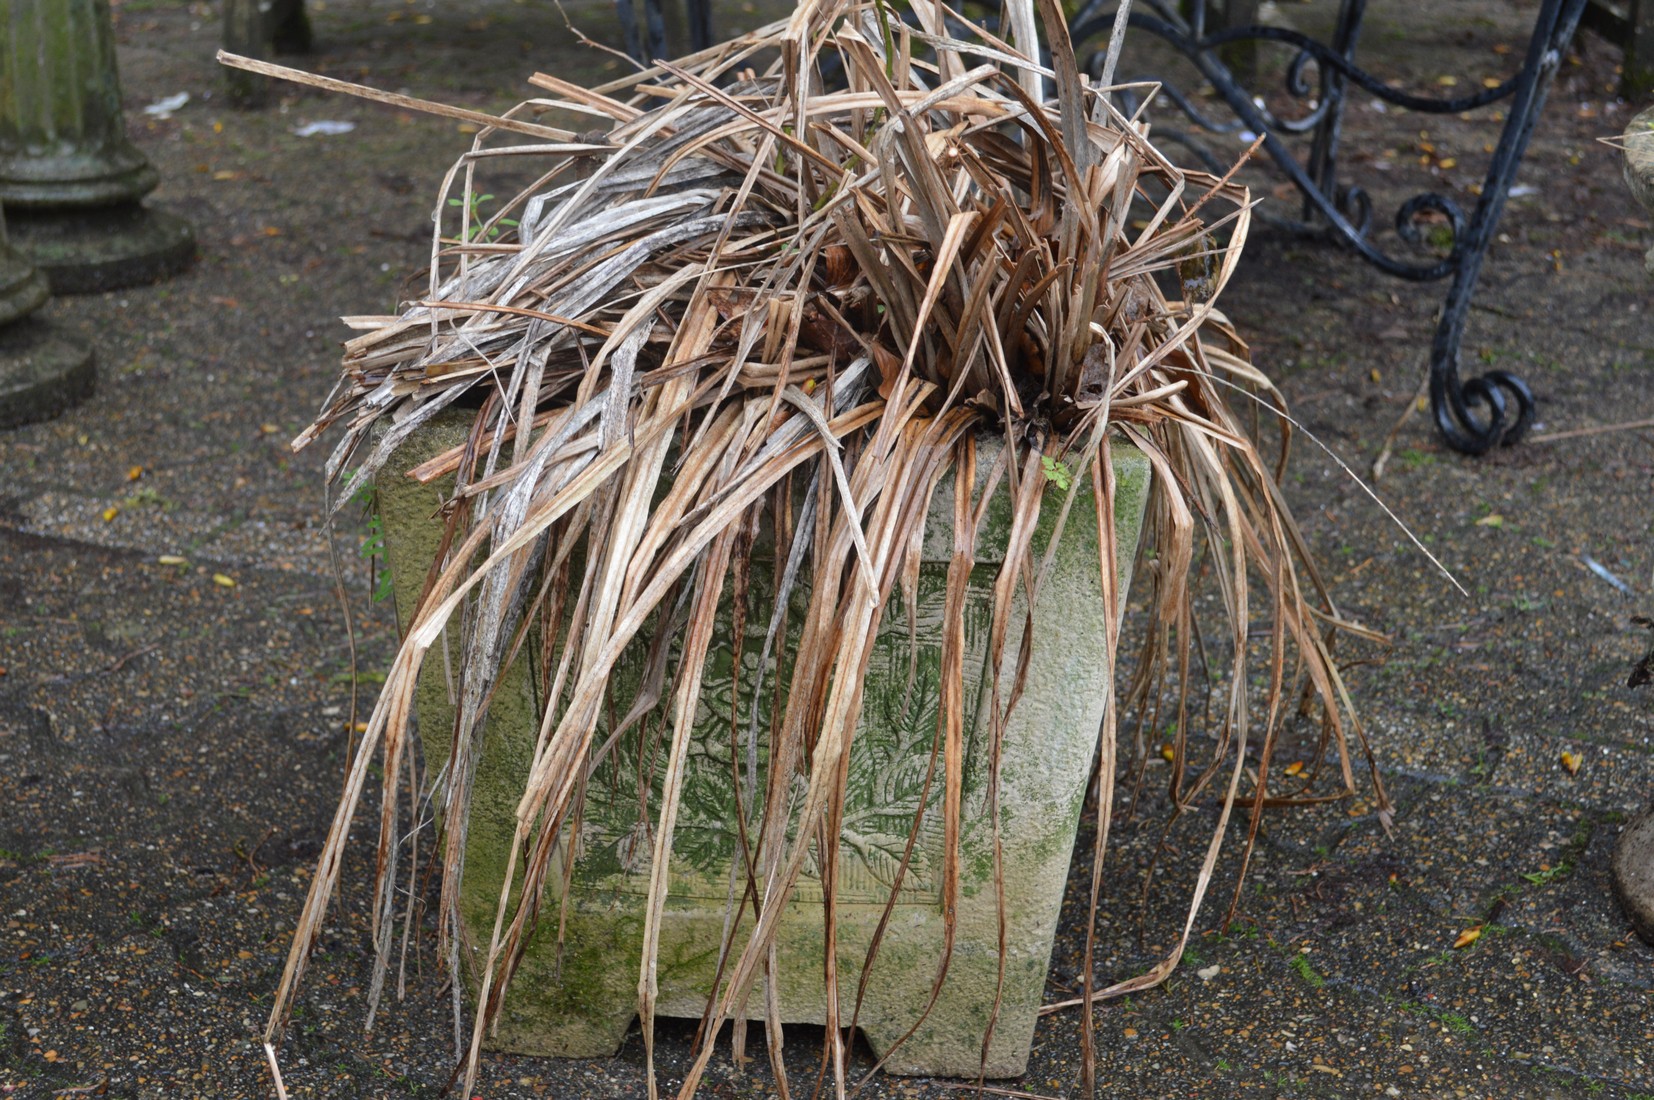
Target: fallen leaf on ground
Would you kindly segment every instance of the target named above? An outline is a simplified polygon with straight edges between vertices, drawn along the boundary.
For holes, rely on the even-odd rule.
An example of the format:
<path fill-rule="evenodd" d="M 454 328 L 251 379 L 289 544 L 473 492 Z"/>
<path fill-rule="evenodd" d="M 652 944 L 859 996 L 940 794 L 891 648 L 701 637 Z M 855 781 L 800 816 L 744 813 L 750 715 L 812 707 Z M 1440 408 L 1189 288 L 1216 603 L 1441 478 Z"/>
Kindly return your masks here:
<path fill-rule="evenodd" d="M 222 573 L 215 573 L 212 578 L 214 583 L 223 587 L 231 588 L 236 586 L 237 582 L 232 578 Z"/>
<path fill-rule="evenodd" d="M 116 506 L 111 506 L 103 510 L 102 517 L 105 522 L 111 522 L 119 513 L 119 508 Z"/>
<path fill-rule="evenodd" d="M 1302 773 L 1305 767 L 1304 761 L 1294 761 L 1288 765 L 1283 769 L 1285 776 L 1294 777 Z"/>
<path fill-rule="evenodd" d="M 1474 525 L 1486 527 L 1501 528 L 1504 524 L 1504 517 L 1499 513 L 1492 513 L 1476 521 Z"/>
<path fill-rule="evenodd" d="M 132 465 L 127 472 L 127 481 L 136 481 L 144 474 L 144 468 L 140 465 Z"/>
<path fill-rule="evenodd" d="M 1464 930 L 1460 933 L 1453 944 L 1453 949 L 1461 949 L 1476 942 L 1482 933 L 1482 926 L 1478 926 Z"/>
<path fill-rule="evenodd" d="M 1559 760 L 1562 766 L 1573 776 L 1577 773 L 1583 761 L 1582 754 L 1564 751 L 1560 756 Z"/>
<path fill-rule="evenodd" d="M 182 566 L 188 564 L 188 560 L 180 555 L 160 555 L 157 560 L 159 564 L 171 566 Z"/>

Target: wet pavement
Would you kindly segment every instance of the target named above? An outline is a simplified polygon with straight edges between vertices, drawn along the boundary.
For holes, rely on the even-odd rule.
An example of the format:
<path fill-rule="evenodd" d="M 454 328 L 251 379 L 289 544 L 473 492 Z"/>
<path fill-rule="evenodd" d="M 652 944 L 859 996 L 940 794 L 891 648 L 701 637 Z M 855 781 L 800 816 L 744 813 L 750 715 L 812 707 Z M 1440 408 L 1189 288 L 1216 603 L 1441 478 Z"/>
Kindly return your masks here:
<path fill-rule="evenodd" d="M 202 251 L 193 270 L 162 285 L 50 302 L 46 317 L 99 350 L 97 395 L 59 420 L 0 435 L 0 1096 L 272 1096 L 258 1037 L 338 786 L 349 734 L 352 660 L 322 519 L 321 453 L 286 448 L 330 388 L 345 314 L 381 312 L 417 289 L 436 183 L 468 139 L 453 123 L 288 89 L 263 112 L 229 111 L 212 61 L 219 15 L 212 5 L 126 0 L 116 6 L 129 125 L 164 179 L 152 202 L 193 220 Z M 1421 415 L 1403 425 L 1379 492 L 1470 592 L 1458 594 L 1322 451 L 1299 439 L 1286 490 L 1344 614 L 1390 636 L 1389 649 L 1352 649 L 1351 684 L 1397 813 L 1387 835 L 1370 799 L 1270 814 L 1226 933 L 1242 836 L 1235 835 L 1183 966 L 1167 985 L 1098 1011 L 1099 1094 L 1111 1096 L 1654 1097 L 1654 949 L 1636 939 L 1608 884 L 1615 835 L 1654 793 L 1654 696 L 1625 685 L 1649 638 L 1629 617 L 1654 613 L 1654 432 L 1565 433 L 1654 417 L 1654 294 L 1641 260 L 1654 235 L 1598 137 L 1618 133 L 1633 110 L 1612 100 L 1616 50 L 1587 37 L 1564 69 L 1488 262 L 1465 346 L 1468 367 L 1516 370 L 1540 397 L 1539 439 L 1473 461 L 1443 449 Z M 1311 433 L 1363 470 L 1414 397 L 1441 287 L 1397 283 L 1325 245 L 1259 231 L 1224 304 Z M 394 0 L 330 0 L 316 11 L 317 71 L 493 111 L 522 98 L 535 68 L 592 80 L 614 61 L 574 46 L 550 7 L 483 0 L 456 9 Z M 453 1064 L 448 995 L 427 943 L 407 959 L 406 994 L 365 1038 L 367 868 L 359 851 L 281 1057 L 292 1097 L 437 1096 Z M 1193 869 L 1176 857 L 1202 845 L 1208 813 L 1169 824 L 1152 763 L 1138 815 L 1117 831 L 1096 963 L 1105 980 L 1144 969 L 1168 946 Z M 1488 119 L 1405 119 L 1356 98 L 1346 130 L 1347 167 L 1373 183 L 1379 216 L 1425 185 L 1467 196 L 1497 129 Z M 1402 28 L 1406 5 L 1375 3 L 1367 37 L 1386 72 L 1424 86 L 1500 72 L 1521 44 L 1515 5 L 1455 3 L 1428 35 Z M 642 1045 L 635 1033 L 618 1058 L 574 1063 L 489 1055 L 478 1092 L 486 1097 L 642 1095 Z M 368 693 L 395 637 L 387 603 L 372 603 L 361 517 L 347 508 L 336 551 Z M 1001 1085 L 1046 1097 L 1077 1095 L 1080 1017 L 1070 1010 L 1045 1018 L 1027 1077 Z M 1076 989 L 1083 943 L 1083 870 L 1077 866 L 1050 975 L 1052 1001 Z M 707 1096 L 772 1096 L 769 1068 L 718 1060 Z M 788 1029 L 793 1090 L 815 1082 L 820 1030 Z M 958 1083 L 883 1077 L 866 1096 L 943 1097 Z M 663 1025 L 663 1077 L 680 1074 L 693 1027 Z M 613 30 L 607 4 L 567 8 L 594 38 Z M 142 106 L 186 89 L 193 100 L 168 120 L 146 118 Z M 354 121 L 347 135 L 298 137 L 304 122 Z"/>

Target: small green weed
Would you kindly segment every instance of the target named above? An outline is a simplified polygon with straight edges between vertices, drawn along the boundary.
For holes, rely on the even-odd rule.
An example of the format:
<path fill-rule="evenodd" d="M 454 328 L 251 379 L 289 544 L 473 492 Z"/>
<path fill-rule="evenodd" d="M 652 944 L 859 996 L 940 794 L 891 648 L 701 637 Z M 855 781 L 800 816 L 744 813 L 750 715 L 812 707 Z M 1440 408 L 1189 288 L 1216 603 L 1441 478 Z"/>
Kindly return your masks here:
<path fill-rule="evenodd" d="M 1524 873 L 1519 876 L 1532 885 L 1539 886 L 1545 885 L 1568 874 L 1572 869 L 1567 861 L 1541 871 Z"/>
<path fill-rule="evenodd" d="M 1073 486 L 1073 475 L 1069 468 L 1059 460 L 1050 456 L 1042 456 L 1041 463 L 1044 476 L 1060 490 L 1066 492 Z"/>
<path fill-rule="evenodd" d="M 377 505 L 377 496 L 372 488 L 366 486 L 357 493 L 356 499 L 362 505 L 366 518 L 367 531 L 359 548 L 358 555 L 369 563 L 372 602 L 378 603 L 390 597 L 393 593 L 392 578 L 385 561 L 383 524 Z"/>
<path fill-rule="evenodd" d="M 1298 974 L 1301 979 L 1312 988 L 1318 989 L 1325 985 L 1326 978 L 1313 969 L 1307 956 L 1301 952 L 1288 959 L 1289 964 Z"/>
<path fill-rule="evenodd" d="M 484 204 L 492 201 L 495 196 L 491 194 L 473 194 L 468 195 L 469 201 L 457 198 L 450 198 L 446 201 L 450 207 L 468 208 L 468 225 L 466 231 L 466 241 L 474 241 L 486 231 L 487 240 L 495 240 L 502 234 L 502 227 L 516 228 L 520 223 L 514 219 L 503 218 L 490 225 L 486 224 L 488 220 L 482 208 Z"/>
<path fill-rule="evenodd" d="M 145 486 L 140 488 L 124 499 L 123 504 L 127 508 L 154 507 L 166 511 L 171 511 L 173 504 L 152 487 Z"/>

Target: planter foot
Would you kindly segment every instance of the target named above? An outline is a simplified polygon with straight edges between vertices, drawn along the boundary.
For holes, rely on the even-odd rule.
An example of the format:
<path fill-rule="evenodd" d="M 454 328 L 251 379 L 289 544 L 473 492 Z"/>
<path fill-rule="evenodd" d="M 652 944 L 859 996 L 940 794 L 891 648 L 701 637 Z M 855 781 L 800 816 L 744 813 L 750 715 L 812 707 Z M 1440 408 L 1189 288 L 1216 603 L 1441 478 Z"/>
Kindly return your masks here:
<path fill-rule="evenodd" d="M 571 1058 L 609 1058 L 619 1052 L 636 1017 L 633 1006 L 629 1004 L 611 1014 L 593 1011 L 591 1006 L 566 1007 L 556 1014 L 540 1014 L 531 1009 L 524 1011 L 517 1007 L 517 1002 L 510 1003 L 502 1015 L 497 1035 L 485 1040 L 485 1046 L 491 1050 L 540 1056 Z"/>
<path fill-rule="evenodd" d="M 883 1071 L 894 1075 L 1000 1079 L 1023 1076 L 1030 1055 L 1043 983 L 1021 990 L 1014 974 L 1008 974 L 987 1058 L 983 1058 L 982 1039 L 986 1031 L 996 980 L 996 968 L 989 959 L 986 966 L 973 967 L 952 966 L 943 996 L 912 1036 L 895 1046 L 912 1024 L 915 1005 L 907 1003 L 890 1004 L 888 1016 L 878 1010 L 883 1006 L 864 1004 L 858 1026 L 876 1056 L 884 1060 Z"/>
<path fill-rule="evenodd" d="M 151 283 L 183 270 L 193 260 L 196 244 L 190 225 L 178 217 L 134 203 L 107 207 L 54 210 L 8 210 L 8 226 L 13 246 L 46 276 L 53 293 L 92 293 Z"/>

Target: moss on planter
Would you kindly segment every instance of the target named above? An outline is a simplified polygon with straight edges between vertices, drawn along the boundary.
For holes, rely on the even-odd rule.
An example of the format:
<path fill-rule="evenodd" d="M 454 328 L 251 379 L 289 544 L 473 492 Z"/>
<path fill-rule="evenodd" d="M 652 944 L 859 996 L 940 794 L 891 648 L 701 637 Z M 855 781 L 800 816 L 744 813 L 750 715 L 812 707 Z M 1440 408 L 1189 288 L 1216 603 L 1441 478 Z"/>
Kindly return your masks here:
<path fill-rule="evenodd" d="M 1102 709 L 1112 687 L 1105 656 L 1095 516 L 1089 485 L 1082 484 L 1041 596 L 1025 691 L 1004 738 L 999 795 L 1010 947 L 994 1041 L 984 1065 L 981 1046 L 996 991 L 998 933 L 985 749 L 986 657 L 993 581 L 1010 535 L 1009 500 L 1003 491 L 987 511 L 966 614 L 967 757 L 962 883 L 956 945 L 941 999 L 927 1020 L 887 1063 L 893 1072 L 1011 1077 L 1025 1067 Z M 557 947 L 559 899 L 546 898 L 540 930 L 513 985 L 494 1045 L 519 1052 L 593 1056 L 614 1053 L 634 1013 L 650 849 L 638 807 L 647 726 L 627 734 L 590 779 L 561 956 Z M 869 669 L 866 702 L 852 757 L 839 872 L 838 958 L 842 1020 L 849 1022 L 859 975 L 918 803 L 935 731 L 939 645 L 925 642 L 926 626 L 940 619 L 951 540 L 952 477 L 937 489 L 917 590 L 918 653 L 910 654 L 906 606 L 893 594 Z M 727 734 L 733 647 L 725 630 L 710 663 L 678 828 L 658 966 L 661 1015 L 700 1016 L 715 973 L 736 843 Z M 477 772 L 462 905 L 479 963 L 494 916 L 539 713 L 535 683 L 519 660 L 497 689 Z M 919 838 L 898 905 L 884 937 L 858 1023 L 881 1055 L 912 1025 L 928 998 L 940 952 L 941 811 L 934 807 Z M 407 617 L 441 535 L 435 512 L 447 486 L 386 479 L 378 490 L 399 613 Z M 781 1013 L 788 1022 L 823 1023 L 825 1013 L 819 880 L 802 879 L 778 932 Z M 453 716 L 440 652 L 434 649 L 421 680 L 417 704 L 428 762 L 445 759 Z M 1128 559 L 1142 521 L 1148 486 L 1148 463 L 1132 449 L 1116 449 L 1116 528 Z M 388 468 L 402 470 L 462 441 L 467 418 L 456 413 L 404 443 Z M 750 615 L 741 706 L 743 727 L 767 614 Z M 1048 543 L 1058 508 L 1042 509 L 1035 561 Z M 763 990 L 755 990 L 748 1014 L 762 1016 Z M 1016 656 L 1007 652 L 1006 684 Z M 983 474 L 993 456 L 983 447 Z"/>

